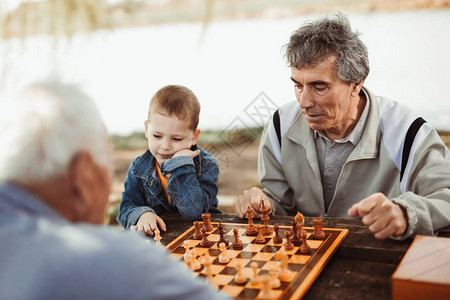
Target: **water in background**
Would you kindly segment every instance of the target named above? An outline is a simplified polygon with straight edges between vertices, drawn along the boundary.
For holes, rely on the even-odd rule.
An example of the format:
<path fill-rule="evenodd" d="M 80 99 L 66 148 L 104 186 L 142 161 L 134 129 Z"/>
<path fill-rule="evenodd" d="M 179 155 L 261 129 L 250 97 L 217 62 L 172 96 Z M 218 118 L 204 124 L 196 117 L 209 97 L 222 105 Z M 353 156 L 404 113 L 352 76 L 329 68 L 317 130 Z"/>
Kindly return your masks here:
<path fill-rule="evenodd" d="M 315 19 L 319 16 L 302 16 L 295 18 L 276 20 L 248 20 L 211 22 L 204 32 L 202 25 L 198 23 L 164 25 L 100 31 L 87 35 L 77 35 L 69 42 L 60 42 L 55 49 L 52 38 L 46 37 L 31 37 L 24 41 L 12 40 L 1 43 L 0 74 L 3 91 L 8 92 L 31 81 L 48 77 L 55 77 L 79 84 L 95 98 L 110 132 L 124 134 L 143 129 L 149 98 L 161 87 L 168 84 L 181 84 L 190 87 L 197 95 L 202 105 L 200 129 L 222 129 L 239 117 L 247 127 L 255 125 L 251 119 L 246 119 L 243 110 L 262 93 L 278 105 L 294 100 L 293 86 L 289 78 L 290 72 L 283 57 L 282 47 L 288 40 L 291 33 L 306 20 Z M 450 104 L 447 88 L 450 84 L 450 10 L 390 13 L 349 14 L 352 27 L 361 33 L 361 39 L 368 45 L 371 71 L 364 85 L 376 93 L 406 104 L 418 112 L 436 128 L 450 130 Z"/>

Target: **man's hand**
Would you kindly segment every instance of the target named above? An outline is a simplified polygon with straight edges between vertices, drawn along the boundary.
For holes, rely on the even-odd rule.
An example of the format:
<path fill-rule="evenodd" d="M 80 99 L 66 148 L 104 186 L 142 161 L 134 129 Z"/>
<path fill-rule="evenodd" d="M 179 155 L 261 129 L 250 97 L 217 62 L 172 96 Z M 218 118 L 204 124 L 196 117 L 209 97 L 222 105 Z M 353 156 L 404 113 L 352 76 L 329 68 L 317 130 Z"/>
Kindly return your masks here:
<path fill-rule="evenodd" d="M 245 190 L 238 198 L 234 205 L 235 213 L 239 218 L 243 218 L 246 216 L 248 205 L 253 209 L 253 214 L 256 218 L 260 218 L 261 214 L 260 215 L 261 200 L 264 200 L 264 205 L 268 210 L 268 214 L 272 214 L 272 206 L 269 200 L 265 194 L 258 188 L 254 187 L 249 190 Z"/>
<path fill-rule="evenodd" d="M 375 193 L 355 204 L 348 210 L 348 215 L 351 217 L 361 217 L 363 224 L 367 225 L 369 230 L 374 233 L 375 238 L 382 240 L 391 236 L 400 236 L 407 230 L 407 220 L 406 211 L 399 205 L 393 202 L 381 193 Z"/>
<path fill-rule="evenodd" d="M 155 230 L 159 227 L 162 231 L 166 231 L 166 226 L 164 222 L 160 217 L 155 214 L 151 212 L 145 212 L 145 213 L 141 215 L 136 225 L 130 227 L 130 230 L 134 230 L 136 231 L 143 232 L 148 235 L 152 236 L 153 235 Z"/>

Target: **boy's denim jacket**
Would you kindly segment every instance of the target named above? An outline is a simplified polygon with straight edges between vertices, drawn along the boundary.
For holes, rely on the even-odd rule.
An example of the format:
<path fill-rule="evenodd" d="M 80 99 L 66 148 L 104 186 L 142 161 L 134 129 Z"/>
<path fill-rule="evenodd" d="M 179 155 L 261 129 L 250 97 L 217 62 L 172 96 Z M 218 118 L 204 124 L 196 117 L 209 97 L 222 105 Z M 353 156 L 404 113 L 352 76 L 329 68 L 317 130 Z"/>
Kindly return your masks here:
<path fill-rule="evenodd" d="M 167 191 L 171 200 L 169 204 L 156 170 L 155 164 L 156 160 L 149 150 L 133 160 L 128 170 L 124 185 L 124 190 L 117 219 L 121 225 L 125 228 L 135 225 L 142 214 L 149 211 L 159 215 L 165 212 L 179 212 L 187 221 L 200 220 L 201 214 L 206 212 L 217 213 L 222 212 L 217 208 L 218 202 L 217 196 L 218 190 L 217 182 L 219 174 L 219 168 L 217 160 L 203 149 L 199 147 L 200 152 L 199 159 L 194 159 L 188 156 L 182 156 L 168 159 L 160 166 L 162 175 L 171 174 L 167 184 Z"/>

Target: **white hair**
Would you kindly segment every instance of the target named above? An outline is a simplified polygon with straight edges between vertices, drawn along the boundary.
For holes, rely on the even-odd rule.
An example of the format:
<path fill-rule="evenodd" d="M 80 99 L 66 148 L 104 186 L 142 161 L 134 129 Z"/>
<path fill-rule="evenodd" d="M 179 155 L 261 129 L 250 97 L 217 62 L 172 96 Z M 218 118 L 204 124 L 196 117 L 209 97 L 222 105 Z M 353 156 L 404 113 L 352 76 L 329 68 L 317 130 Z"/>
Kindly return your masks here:
<path fill-rule="evenodd" d="M 94 160 L 98 164 L 106 167 L 109 163 L 108 142 L 107 132 L 98 110 L 92 100 L 78 87 L 55 82 L 43 82 L 33 84 L 24 89 L 18 96 L 10 100 L 2 99 L 0 103 L 0 181 L 10 181 L 20 183 L 27 183 L 57 178 L 65 174 L 68 164 L 77 152 L 84 150 L 90 152 Z"/>

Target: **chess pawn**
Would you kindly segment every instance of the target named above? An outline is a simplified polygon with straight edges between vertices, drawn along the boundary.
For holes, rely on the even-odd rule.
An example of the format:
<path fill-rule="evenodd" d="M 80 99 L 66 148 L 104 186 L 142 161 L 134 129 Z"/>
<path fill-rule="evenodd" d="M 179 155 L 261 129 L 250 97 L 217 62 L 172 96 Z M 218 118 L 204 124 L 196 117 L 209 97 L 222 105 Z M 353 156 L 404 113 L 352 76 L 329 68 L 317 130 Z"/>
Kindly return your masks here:
<path fill-rule="evenodd" d="M 234 228 L 233 231 L 234 236 L 235 240 L 232 244 L 234 250 L 242 250 L 243 248 L 243 244 L 241 240 L 240 240 L 238 235 L 239 235 L 238 229 Z"/>
<path fill-rule="evenodd" d="M 261 285 L 262 285 L 261 290 L 258 295 L 258 299 L 273 299 L 274 297 L 274 293 L 270 284 L 271 277 L 267 274 L 265 274 L 260 277 Z"/>
<path fill-rule="evenodd" d="M 291 238 L 291 242 L 296 246 L 300 246 L 301 242 L 300 237 L 298 234 L 297 229 L 297 221 L 294 219 L 292 219 L 292 230 L 293 234 Z"/>
<path fill-rule="evenodd" d="M 256 262 L 252 262 L 250 265 L 250 266 L 252 269 L 253 275 L 251 279 L 250 277 L 250 285 L 254 287 L 260 285 L 261 283 L 260 278 L 258 274 L 258 264 Z"/>
<path fill-rule="evenodd" d="M 314 231 L 312 235 L 314 239 L 324 239 L 325 237 L 325 233 L 322 228 L 322 219 L 320 218 L 313 218 L 314 230 Z"/>
<path fill-rule="evenodd" d="M 161 245 L 161 240 L 162 238 L 160 234 L 160 230 L 157 228 L 156 227 L 154 234 L 155 232 L 154 240 L 155 240 L 157 245 Z"/>
<path fill-rule="evenodd" d="M 207 238 L 207 235 L 206 228 L 204 227 L 201 228 L 202 235 L 202 239 L 200 243 L 201 246 L 205 247 L 209 247 L 211 243 Z"/>
<path fill-rule="evenodd" d="M 257 226 L 256 224 L 257 232 L 257 236 L 255 240 L 256 243 L 260 244 L 264 244 L 265 242 L 265 238 L 262 234 L 262 227 L 259 223 Z"/>
<path fill-rule="evenodd" d="M 311 248 L 310 247 L 307 243 L 306 238 L 306 232 L 302 231 L 301 235 L 301 239 L 303 243 L 302 244 L 300 248 L 300 252 L 302 253 L 306 253 L 310 252 Z"/>
<path fill-rule="evenodd" d="M 280 250 L 278 254 L 276 254 L 275 258 L 280 261 L 279 268 L 280 266 L 279 275 L 279 279 L 283 281 L 289 281 L 292 275 L 292 273 L 288 268 L 288 257 L 284 250 Z"/>
<path fill-rule="evenodd" d="M 246 234 L 249 235 L 255 235 L 257 232 L 256 228 L 253 222 L 253 220 L 254 216 L 252 212 L 253 212 L 252 208 L 249 206 L 248 205 L 246 217 L 248 220 L 248 225 L 246 229 Z"/>
<path fill-rule="evenodd" d="M 237 272 L 234 278 L 234 281 L 239 284 L 245 283 L 247 280 L 247 279 L 245 275 L 242 270 L 242 266 L 240 262 L 237 262 L 236 265 Z"/>
<path fill-rule="evenodd" d="M 225 243 L 220 243 L 219 248 L 219 249 L 221 252 L 221 254 L 219 256 L 219 262 L 222 263 L 227 263 L 231 260 L 230 259 L 227 254 L 227 251 Z"/>
<path fill-rule="evenodd" d="M 211 216 L 210 213 L 204 213 L 202 214 L 203 224 L 203 228 L 205 228 L 207 232 L 210 232 L 214 230 L 213 226 L 211 225 L 210 216 Z"/>
<path fill-rule="evenodd" d="M 193 239 L 198 240 L 202 239 L 202 234 L 200 228 L 200 223 L 198 221 L 194 221 L 194 228 L 195 230 L 193 235 Z"/>
<path fill-rule="evenodd" d="M 286 242 L 284 246 L 284 248 L 286 251 L 290 251 L 294 249 L 294 246 L 291 241 L 291 233 L 290 231 L 286 231 L 285 234 Z"/>
<path fill-rule="evenodd" d="M 276 288 L 280 287 L 281 283 L 279 279 L 278 278 L 278 271 L 275 267 L 269 270 L 271 278 L 269 283 L 272 288 Z"/>
<path fill-rule="evenodd" d="M 281 244 L 283 242 L 282 238 L 279 234 L 279 225 L 275 224 L 274 226 L 274 230 L 275 234 L 273 238 L 273 243 L 276 244 Z"/>

